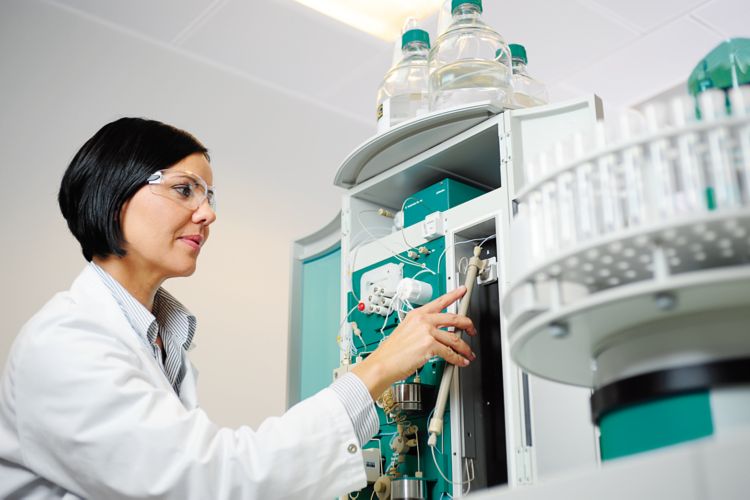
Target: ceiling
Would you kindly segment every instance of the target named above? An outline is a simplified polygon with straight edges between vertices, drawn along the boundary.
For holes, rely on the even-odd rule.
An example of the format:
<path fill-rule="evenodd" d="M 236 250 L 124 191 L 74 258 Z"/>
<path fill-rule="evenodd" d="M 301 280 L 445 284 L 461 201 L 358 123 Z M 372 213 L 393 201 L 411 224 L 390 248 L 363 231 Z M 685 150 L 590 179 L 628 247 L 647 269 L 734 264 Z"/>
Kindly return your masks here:
<path fill-rule="evenodd" d="M 118 30 L 122 30 L 306 100 L 310 100 L 362 122 L 374 123 L 375 93 L 381 79 L 391 64 L 394 45 L 357 31 L 290 0 L 144 0 L 113 1 L 87 0 L 48 0 L 52 3 Z M 509 42 L 523 43 L 527 48 L 530 72 L 548 84 L 553 101 L 595 92 L 602 97 L 608 109 L 633 105 L 683 83 L 697 61 L 724 38 L 749 35 L 750 1 L 734 0 L 485 0 L 485 20 Z M 425 21 L 433 35 L 436 20 Z"/>

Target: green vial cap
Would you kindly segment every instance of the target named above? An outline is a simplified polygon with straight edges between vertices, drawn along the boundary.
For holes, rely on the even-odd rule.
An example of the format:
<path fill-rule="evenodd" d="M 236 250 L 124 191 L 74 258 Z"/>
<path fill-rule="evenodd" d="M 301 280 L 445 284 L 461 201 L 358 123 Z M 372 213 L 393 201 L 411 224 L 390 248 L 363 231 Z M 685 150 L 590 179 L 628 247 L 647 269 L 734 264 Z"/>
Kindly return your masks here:
<path fill-rule="evenodd" d="M 479 11 L 481 12 L 483 11 L 482 4 L 482 0 L 452 0 L 451 7 L 451 12 L 453 12 L 460 6 L 466 4 L 471 4 L 477 6 Z"/>
<path fill-rule="evenodd" d="M 512 59 L 521 59 L 525 65 L 528 63 L 526 51 L 524 46 L 519 44 L 510 44 L 509 46 L 511 54 Z"/>
<path fill-rule="evenodd" d="M 403 33 L 402 38 L 402 50 L 408 43 L 416 41 L 424 43 L 430 49 L 429 33 L 425 31 L 420 29 L 412 29 Z"/>

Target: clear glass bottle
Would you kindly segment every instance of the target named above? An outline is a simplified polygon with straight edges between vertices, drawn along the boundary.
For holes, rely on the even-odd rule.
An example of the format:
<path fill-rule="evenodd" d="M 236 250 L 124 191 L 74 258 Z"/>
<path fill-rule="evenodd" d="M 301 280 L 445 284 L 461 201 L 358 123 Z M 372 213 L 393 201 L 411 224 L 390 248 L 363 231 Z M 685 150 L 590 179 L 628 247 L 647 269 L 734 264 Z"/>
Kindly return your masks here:
<path fill-rule="evenodd" d="M 507 107 L 512 92 L 510 54 L 509 48 L 501 36 L 481 20 L 482 0 L 451 0 L 452 21 L 445 32 L 437 39 L 429 57 L 430 79 L 430 110 L 439 110 L 484 101 L 490 101 L 502 107 Z"/>
<path fill-rule="evenodd" d="M 379 88 L 377 95 L 377 132 L 381 133 L 402 122 L 427 113 L 429 109 L 428 78 L 428 56 L 430 47 L 429 36 L 427 32 L 423 30 L 409 27 L 413 23 L 407 22 L 402 38 L 402 56 L 399 62 L 387 72 Z"/>
<path fill-rule="evenodd" d="M 509 44 L 512 61 L 512 73 L 513 103 L 517 106 L 523 108 L 546 104 L 549 102 L 546 86 L 541 82 L 530 76 L 527 70 L 528 60 L 526 51 L 524 46 L 519 44 Z"/>

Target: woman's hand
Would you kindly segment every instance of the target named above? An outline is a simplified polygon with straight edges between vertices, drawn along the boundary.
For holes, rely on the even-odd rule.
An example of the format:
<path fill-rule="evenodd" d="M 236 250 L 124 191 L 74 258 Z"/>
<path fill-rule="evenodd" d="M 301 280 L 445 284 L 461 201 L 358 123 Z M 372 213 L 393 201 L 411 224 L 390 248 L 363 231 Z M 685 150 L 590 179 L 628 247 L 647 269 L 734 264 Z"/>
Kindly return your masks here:
<path fill-rule="evenodd" d="M 465 366 L 476 357 L 469 347 L 457 334 L 439 329 L 443 327 L 454 327 L 458 330 L 463 330 L 472 335 L 477 334 L 472 322 L 468 317 L 440 312 L 465 294 L 466 288 L 462 286 L 408 313 L 403 321 L 381 345 L 365 359 L 354 366 L 352 370 L 366 385 L 373 399 L 377 399 L 390 385 L 411 375 L 434 356 L 438 356 L 457 366 Z"/>

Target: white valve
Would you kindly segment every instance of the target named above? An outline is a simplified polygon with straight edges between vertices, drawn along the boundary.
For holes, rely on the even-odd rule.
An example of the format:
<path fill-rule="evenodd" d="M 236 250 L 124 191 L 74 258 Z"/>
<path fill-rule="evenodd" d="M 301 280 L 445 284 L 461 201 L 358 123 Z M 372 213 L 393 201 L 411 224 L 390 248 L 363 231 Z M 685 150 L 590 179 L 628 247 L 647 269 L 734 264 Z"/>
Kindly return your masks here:
<path fill-rule="evenodd" d="M 432 286 L 428 283 L 409 278 L 404 278 L 399 283 L 397 289 L 398 290 L 397 294 L 400 299 L 413 304 L 424 305 L 432 299 L 433 291 Z"/>

